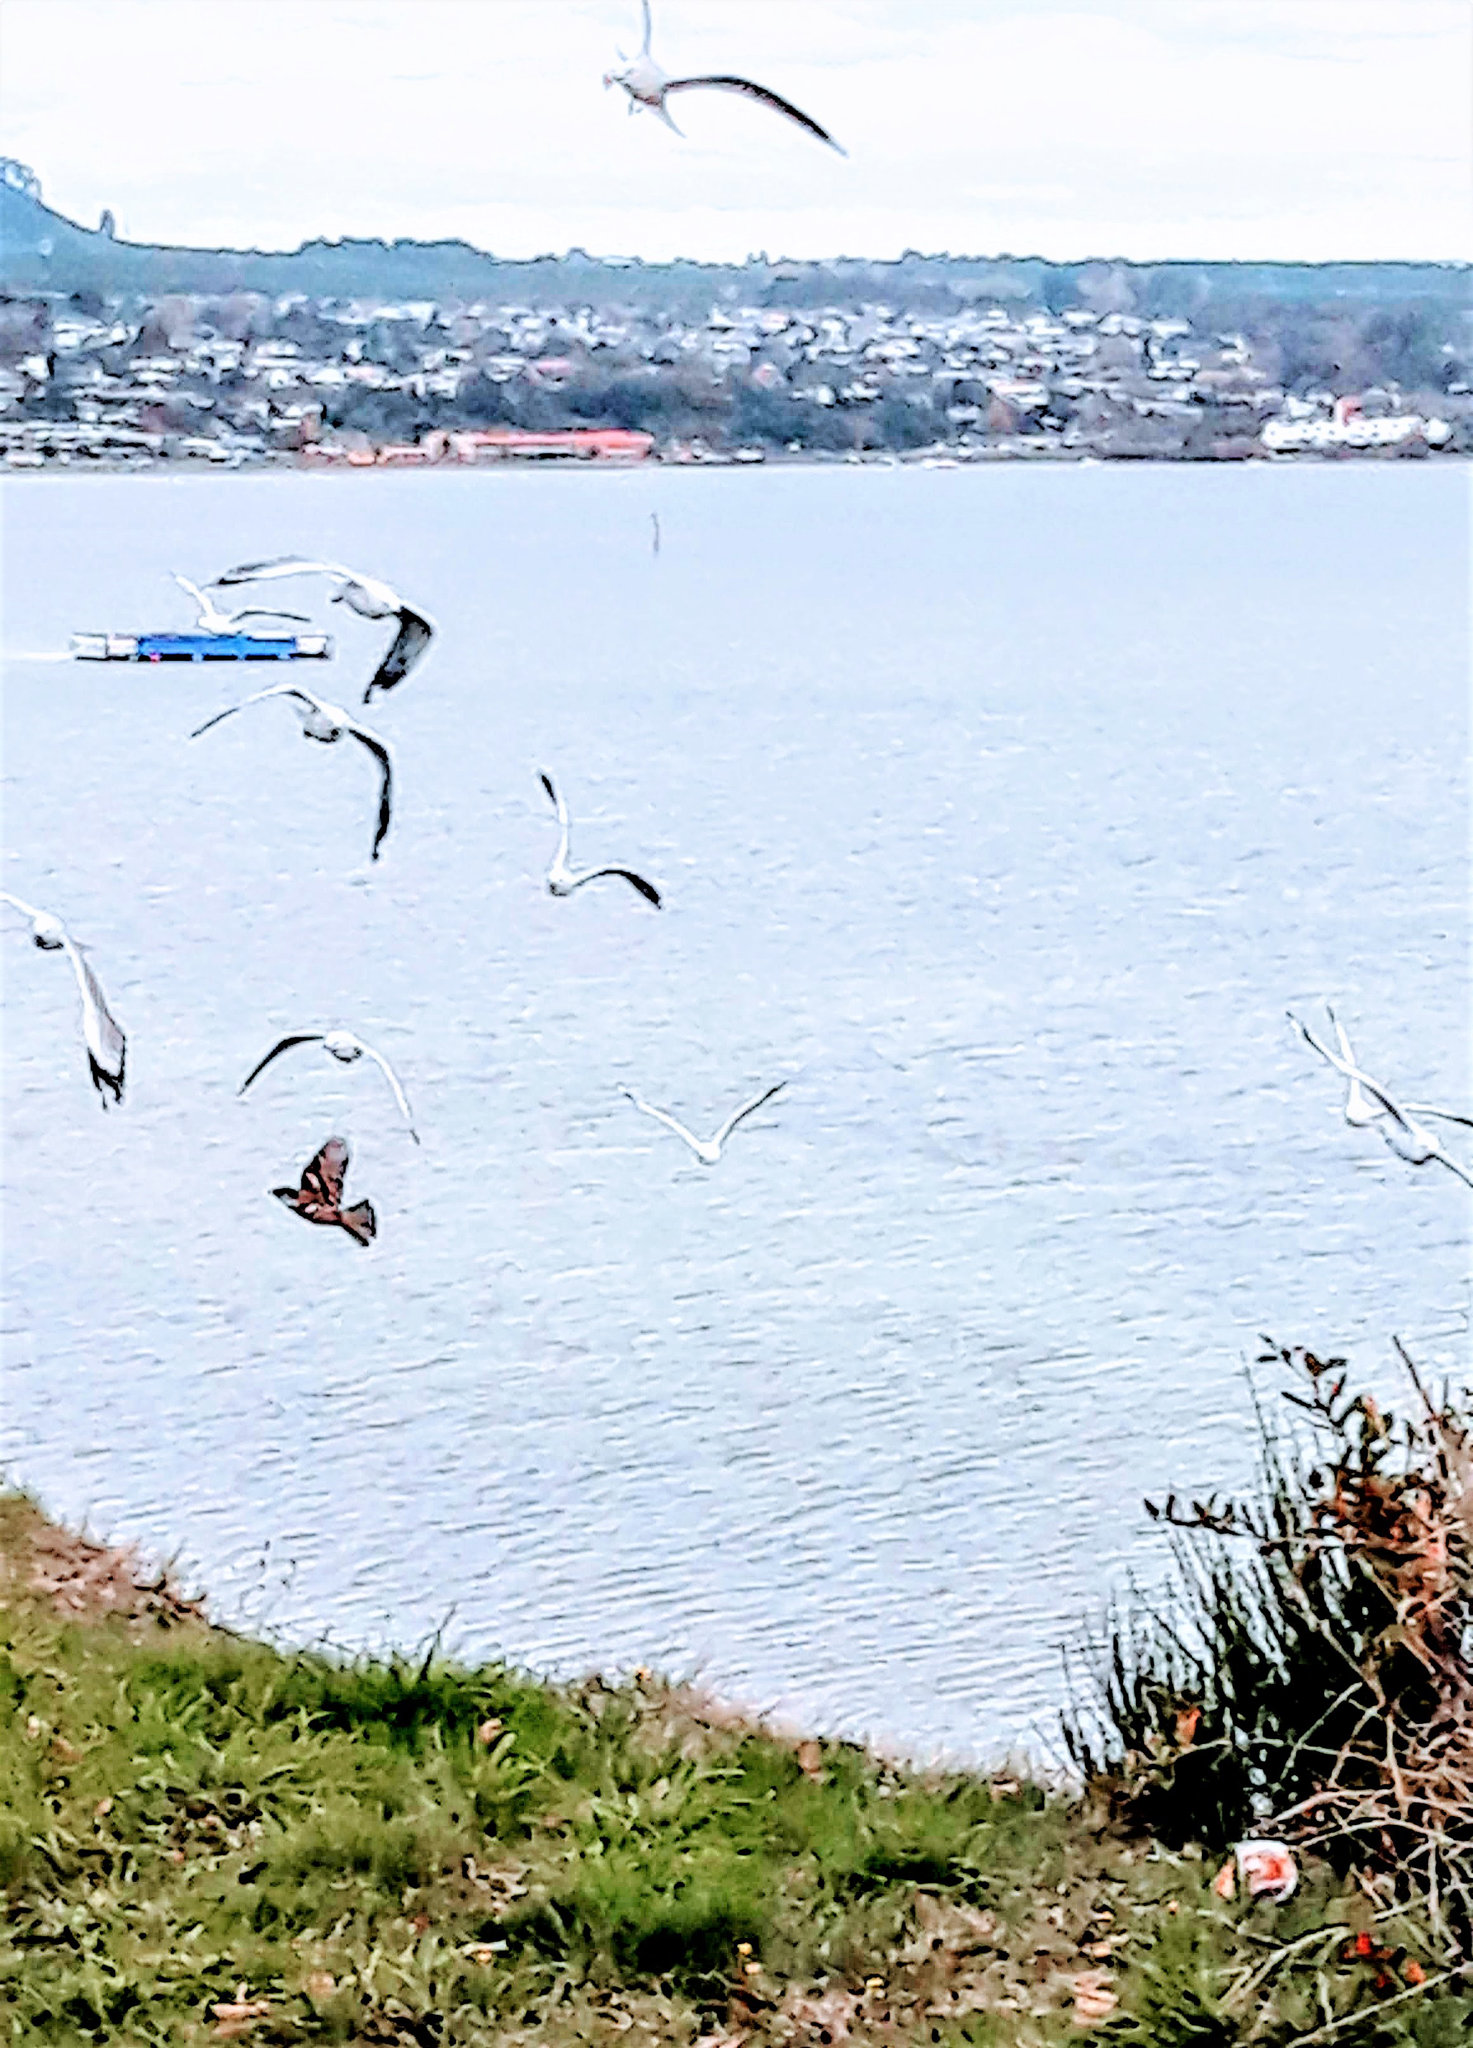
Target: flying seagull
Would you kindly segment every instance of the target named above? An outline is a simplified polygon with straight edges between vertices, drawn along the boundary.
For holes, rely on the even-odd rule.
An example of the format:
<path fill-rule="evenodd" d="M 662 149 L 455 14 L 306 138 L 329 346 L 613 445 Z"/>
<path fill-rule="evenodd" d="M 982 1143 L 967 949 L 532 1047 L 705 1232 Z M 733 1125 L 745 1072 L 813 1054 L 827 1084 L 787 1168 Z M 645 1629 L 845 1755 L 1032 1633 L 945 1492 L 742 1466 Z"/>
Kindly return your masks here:
<path fill-rule="evenodd" d="M 376 862 L 391 821 L 393 773 L 391 756 L 386 742 L 340 707 L 330 704 L 297 685 L 281 684 L 259 691 L 212 717 L 189 735 L 192 740 L 250 704 L 273 698 L 292 699 L 305 737 L 327 745 L 337 742 L 345 733 L 362 743 L 378 763 L 381 776 L 379 810 L 371 857 Z"/>
<path fill-rule="evenodd" d="M 325 1051 L 340 1064 L 349 1065 L 366 1056 L 379 1066 L 388 1082 L 409 1129 L 409 1134 L 417 1145 L 420 1141 L 405 1092 L 389 1063 L 380 1053 L 350 1032 L 336 1030 L 327 1032 L 309 1032 L 288 1034 L 279 1040 L 248 1074 L 236 1093 L 241 1097 L 263 1070 L 282 1053 L 300 1044 L 321 1043 Z"/>
<path fill-rule="evenodd" d="M 1427 1105 L 1399 1105 L 1384 1088 L 1356 1065 L 1350 1055 L 1349 1042 L 1328 1004 L 1327 1010 L 1340 1038 L 1341 1052 L 1333 1051 L 1314 1036 L 1292 1012 L 1287 1013 L 1298 1036 L 1350 1083 L 1343 1115 L 1353 1126 L 1375 1128 L 1396 1155 L 1417 1166 L 1437 1160 L 1472 1187 L 1473 1176 L 1446 1152 L 1439 1138 L 1416 1120 L 1418 1115 L 1428 1115 L 1467 1125 L 1471 1120 Z"/>
<path fill-rule="evenodd" d="M 787 1085 L 786 1081 L 779 1081 L 746 1102 L 727 1118 L 710 1140 L 701 1140 L 671 1114 L 648 1103 L 628 1088 L 622 1088 L 621 1092 L 641 1111 L 667 1127 L 684 1141 L 703 1165 L 714 1166 L 719 1160 L 723 1146 L 737 1125 L 780 1092 Z"/>
<path fill-rule="evenodd" d="M 10 894 L 0 893 L 0 899 L 31 919 L 33 944 L 40 950 L 65 952 L 74 972 L 82 1001 L 83 1027 L 91 1077 L 104 1110 L 121 1101 L 124 1087 L 126 1047 L 125 1035 L 109 1012 L 101 989 L 81 950 L 58 918 L 28 904 Z"/>
<path fill-rule="evenodd" d="M 569 845 L 569 820 L 565 803 L 544 771 L 539 778 L 555 809 L 561 833 L 558 849 L 548 873 L 547 884 L 550 894 L 559 897 L 570 896 L 587 882 L 612 875 L 624 879 L 647 900 L 658 909 L 662 900 L 657 889 L 641 876 L 626 868 L 614 866 L 591 870 L 573 870 L 566 864 Z"/>
<path fill-rule="evenodd" d="M 1334 1062 L 1348 1080 L 1347 1098 L 1343 1111 L 1345 1121 L 1353 1127 L 1367 1127 L 1388 1115 L 1388 1098 L 1378 1084 L 1370 1083 L 1359 1067 L 1345 1029 L 1328 1000 L 1325 1004 L 1326 1013 L 1336 1032 L 1340 1054 L 1339 1060 Z M 1428 1104 L 1409 1103 L 1400 1105 L 1403 1114 L 1424 1115 L 1473 1128 L 1473 1118 Z M 1329 1058 L 1327 1051 L 1290 1014 L 1296 1029 L 1316 1051 Z M 1368 1086 L 1377 1090 L 1373 1096 L 1365 1093 Z"/>
<path fill-rule="evenodd" d="M 268 608 L 247 607 L 230 614 L 221 610 L 202 587 L 177 572 L 173 572 L 173 579 L 192 599 L 197 609 L 197 630 L 214 635 L 224 635 L 236 632 L 242 621 L 252 618 L 265 618 L 287 620 L 305 624 L 310 623 L 307 616 Z"/>
<path fill-rule="evenodd" d="M 653 511 L 650 515 L 652 527 L 652 553 L 658 557 L 661 547 L 661 531 L 658 513 Z"/>
<path fill-rule="evenodd" d="M 299 1187 L 276 1187 L 270 1192 L 305 1221 L 320 1225 L 341 1227 L 357 1242 L 366 1246 L 376 1235 L 376 1217 L 372 1204 L 366 1200 L 344 1208 L 342 1198 L 350 1156 L 348 1144 L 340 1138 L 330 1137 L 302 1173 Z"/>
<path fill-rule="evenodd" d="M 363 703 L 371 702 L 375 690 L 388 691 L 404 679 L 426 650 L 436 628 L 430 619 L 406 604 L 388 584 L 337 564 L 290 556 L 236 566 L 213 579 L 213 587 L 229 587 L 239 584 L 309 574 L 324 574 L 334 585 L 331 602 L 344 602 L 361 617 L 375 620 L 393 617 L 398 623 L 398 633 L 365 690 Z"/>
<path fill-rule="evenodd" d="M 604 88 L 617 83 L 628 93 L 631 114 L 640 106 L 654 113 L 676 133 L 681 133 L 670 116 L 666 102 L 671 93 L 698 88 L 711 88 L 738 93 L 779 113 L 843 155 L 847 153 L 824 128 L 779 95 L 745 78 L 724 73 L 670 78 L 650 54 L 651 24 L 649 0 L 642 0 L 643 39 L 639 55 L 621 69 L 604 74 Z"/>

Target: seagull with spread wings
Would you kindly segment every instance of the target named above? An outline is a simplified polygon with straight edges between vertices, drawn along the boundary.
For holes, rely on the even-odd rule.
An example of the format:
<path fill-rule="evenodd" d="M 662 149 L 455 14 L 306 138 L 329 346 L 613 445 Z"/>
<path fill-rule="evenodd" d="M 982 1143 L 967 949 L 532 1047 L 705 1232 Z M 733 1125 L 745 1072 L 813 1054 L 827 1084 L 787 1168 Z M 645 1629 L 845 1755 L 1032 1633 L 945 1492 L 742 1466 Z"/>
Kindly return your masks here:
<path fill-rule="evenodd" d="M 1340 1050 L 1336 1052 L 1322 1042 L 1291 1012 L 1286 1013 L 1298 1037 L 1345 1078 L 1349 1087 L 1342 1115 L 1354 1127 L 1375 1129 L 1395 1154 L 1412 1164 L 1421 1165 L 1436 1160 L 1473 1187 L 1473 1175 L 1447 1153 L 1437 1135 L 1416 1120 L 1420 1115 L 1473 1127 L 1473 1119 L 1426 1104 L 1399 1105 L 1384 1088 L 1355 1063 L 1347 1037 L 1329 1004 L 1325 1006 L 1338 1035 Z"/>
<path fill-rule="evenodd" d="M 340 1064 L 351 1065 L 366 1056 L 381 1069 L 409 1128 L 409 1134 L 416 1144 L 420 1143 L 406 1094 L 397 1076 L 385 1057 L 350 1031 L 333 1030 L 291 1033 L 281 1038 L 252 1069 L 238 1089 L 237 1096 L 242 1096 L 264 1069 L 287 1050 L 302 1044 L 320 1043 L 327 1054 Z"/>
<path fill-rule="evenodd" d="M 557 897 L 567 897 L 587 883 L 603 877 L 622 878 L 657 909 L 661 906 L 661 897 L 657 889 L 640 875 L 624 867 L 611 866 L 593 870 L 573 870 L 567 862 L 570 833 L 569 818 L 565 803 L 548 775 L 544 771 L 540 778 L 545 791 L 555 810 L 561 833 L 557 852 L 548 873 L 547 884 L 550 893 Z"/>
<path fill-rule="evenodd" d="M 667 99 L 671 93 L 706 87 L 737 93 L 771 109 L 843 155 L 848 154 L 823 127 L 781 96 L 747 79 L 732 74 L 708 74 L 671 78 L 651 56 L 651 20 L 649 0 L 642 0 L 643 38 L 640 53 L 621 70 L 611 70 L 604 75 L 605 88 L 617 83 L 627 92 L 631 114 L 639 107 L 651 111 L 676 133 L 681 133 L 668 112 Z"/>
<path fill-rule="evenodd" d="M 389 584 L 338 564 L 292 556 L 235 566 L 212 580 L 216 588 L 310 574 L 324 574 L 334 586 L 330 602 L 345 602 L 355 613 L 369 620 L 396 619 L 397 634 L 365 690 L 363 703 L 370 703 L 376 690 L 387 691 L 403 680 L 424 654 L 436 630 L 430 618 L 404 602 Z"/>
<path fill-rule="evenodd" d="M 650 1104 L 627 1087 L 620 1090 L 636 1108 L 665 1126 L 684 1141 L 704 1166 L 714 1166 L 720 1158 L 723 1146 L 738 1125 L 786 1087 L 787 1081 L 779 1081 L 744 1103 L 725 1120 L 709 1140 L 700 1139 L 670 1113 Z"/>
<path fill-rule="evenodd" d="M 7 903 L 31 920 L 33 945 L 44 951 L 64 951 L 74 972 L 82 1002 L 83 1030 L 91 1077 L 104 1110 L 121 1101 L 124 1087 L 126 1050 L 125 1036 L 109 1011 L 100 986 L 83 954 L 60 919 L 7 893 L 0 893 L 0 902 Z"/>
<path fill-rule="evenodd" d="M 345 1208 L 342 1198 L 350 1154 L 346 1142 L 338 1137 L 329 1138 L 303 1171 L 299 1187 L 284 1186 L 271 1189 L 273 1195 L 304 1220 L 317 1225 L 342 1227 L 358 1244 L 366 1245 L 376 1236 L 376 1216 L 371 1202 L 364 1200 Z"/>
<path fill-rule="evenodd" d="M 378 861 L 381 844 L 388 831 L 392 813 L 393 769 L 388 743 L 341 708 L 323 700 L 297 685 L 281 684 L 259 691 L 212 717 L 189 735 L 192 740 L 251 704 L 274 698 L 291 699 L 301 724 L 303 736 L 327 746 L 347 735 L 360 742 L 377 761 L 380 773 L 380 799 L 371 859 Z"/>
<path fill-rule="evenodd" d="M 196 630 L 213 635 L 227 635 L 236 632 L 244 621 L 253 618 L 285 620 L 306 624 L 310 622 L 306 615 L 268 608 L 246 607 L 230 614 L 219 608 L 202 587 L 177 572 L 173 572 L 173 580 L 192 598 L 197 610 Z"/>

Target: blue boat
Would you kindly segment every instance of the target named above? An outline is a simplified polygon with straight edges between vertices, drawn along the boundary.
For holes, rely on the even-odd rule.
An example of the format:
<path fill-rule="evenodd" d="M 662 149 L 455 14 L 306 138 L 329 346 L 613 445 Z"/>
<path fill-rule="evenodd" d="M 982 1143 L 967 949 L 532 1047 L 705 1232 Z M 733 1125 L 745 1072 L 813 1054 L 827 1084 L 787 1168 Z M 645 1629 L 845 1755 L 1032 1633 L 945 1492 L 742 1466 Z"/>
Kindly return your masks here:
<path fill-rule="evenodd" d="M 72 635 L 71 651 L 75 659 L 132 662 L 281 661 L 331 658 L 332 638 L 324 633 L 279 634 L 167 632 L 135 634 L 78 633 Z"/>

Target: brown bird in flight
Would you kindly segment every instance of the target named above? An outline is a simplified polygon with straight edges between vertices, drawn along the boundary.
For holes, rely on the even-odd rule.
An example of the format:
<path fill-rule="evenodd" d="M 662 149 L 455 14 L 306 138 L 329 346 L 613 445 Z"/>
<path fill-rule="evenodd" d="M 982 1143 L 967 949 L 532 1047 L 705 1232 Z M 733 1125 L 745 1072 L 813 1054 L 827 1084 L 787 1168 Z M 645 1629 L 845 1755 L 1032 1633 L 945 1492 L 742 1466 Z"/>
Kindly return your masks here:
<path fill-rule="evenodd" d="M 270 1192 L 308 1223 L 340 1226 L 360 1244 L 368 1244 L 376 1234 L 376 1217 L 371 1203 L 365 1200 L 345 1208 L 341 1203 L 350 1155 L 347 1143 L 339 1137 L 330 1137 L 304 1170 L 299 1188 L 277 1187 Z"/>

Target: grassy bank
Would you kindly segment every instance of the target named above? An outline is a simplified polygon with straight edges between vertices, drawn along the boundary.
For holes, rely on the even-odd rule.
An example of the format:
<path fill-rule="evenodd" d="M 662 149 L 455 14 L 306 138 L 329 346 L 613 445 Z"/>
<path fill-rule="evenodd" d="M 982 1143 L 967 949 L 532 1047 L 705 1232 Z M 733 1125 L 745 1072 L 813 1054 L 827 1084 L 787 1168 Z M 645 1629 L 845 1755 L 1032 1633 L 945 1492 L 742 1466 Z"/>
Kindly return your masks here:
<path fill-rule="evenodd" d="M 1286 1907 L 1218 1896 L 1219 1854 L 1135 1835 L 1097 1797 L 1078 1803 L 1010 1779 L 901 1770 L 851 1745 L 784 1739 L 654 1679 L 560 1689 L 497 1667 L 358 1665 L 278 1652 L 215 1629 L 174 1588 L 125 1557 L 55 1531 L 24 1498 L 0 1499 L 0 1877 L 7 1905 L 0 1947 L 0 2039 L 43 2042 L 599 2043 L 1046 2043 L 1097 2036 L 1137 2044 L 1462 2041 L 1473 2026 L 1473 2001 L 1445 1982 L 1415 1909 L 1375 1902 L 1351 1877 L 1313 1863 Z"/>

